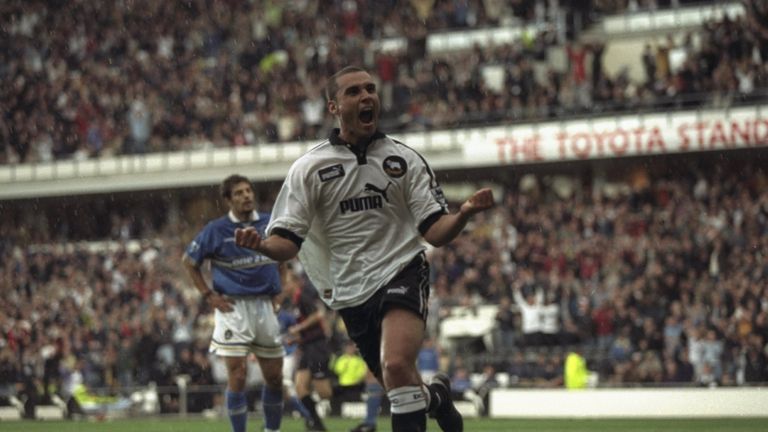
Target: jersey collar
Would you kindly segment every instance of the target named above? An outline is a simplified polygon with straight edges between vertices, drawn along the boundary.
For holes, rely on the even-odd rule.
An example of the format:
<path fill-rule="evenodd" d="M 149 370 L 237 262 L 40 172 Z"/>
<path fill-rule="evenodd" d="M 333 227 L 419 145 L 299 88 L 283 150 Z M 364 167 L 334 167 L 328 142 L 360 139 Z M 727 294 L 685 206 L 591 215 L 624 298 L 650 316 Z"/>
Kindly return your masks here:
<path fill-rule="evenodd" d="M 231 222 L 235 223 L 239 223 L 251 221 L 258 221 L 259 217 L 258 212 L 254 210 L 247 221 L 242 221 L 237 218 L 233 211 L 230 210 L 228 213 L 228 216 Z"/>
<path fill-rule="evenodd" d="M 329 139 L 332 145 L 343 146 L 347 147 L 355 156 L 359 165 L 363 165 L 367 164 L 367 159 L 366 155 L 369 145 L 376 140 L 386 137 L 383 133 L 378 130 L 365 141 L 360 142 L 356 144 L 349 143 L 340 138 L 340 128 L 334 128 L 330 134 Z"/>
<path fill-rule="evenodd" d="M 329 138 L 330 142 L 334 145 L 355 146 L 355 143 L 348 143 L 340 138 L 340 128 L 334 128 L 331 132 Z M 378 130 L 372 134 L 367 141 L 361 142 L 358 144 L 366 147 L 372 142 L 385 136 L 383 133 Z"/>

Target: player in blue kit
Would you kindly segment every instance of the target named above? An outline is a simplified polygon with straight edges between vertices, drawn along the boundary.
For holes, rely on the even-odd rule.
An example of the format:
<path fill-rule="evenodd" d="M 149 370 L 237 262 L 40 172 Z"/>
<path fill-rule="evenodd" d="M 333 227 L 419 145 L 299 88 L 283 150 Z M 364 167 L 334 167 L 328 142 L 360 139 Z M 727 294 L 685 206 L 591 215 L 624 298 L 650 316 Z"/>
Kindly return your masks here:
<path fill-rule="evenodd" d="M 245 390 L 247 374 L 247 356 L 253 352 L 257 358 L 265 381 L 262 397 L 266 432 L 279 431 L 282 416 L 283 392 L 282 368 L 284 352 L 280 332 L 280 327 L 273 305 L 273 297 L 281 292 L 280 271 L 278 263 L 262 254 L 236 245 L 234 239 L 235 229 L 248 227 L 263 233 L 270 219 L 270 214 L 256 211 L 254 190 L 250 181 L 245 176 L 231 175 L 224 180 L 221 186 L 221 193 L 230 209 L 227 215 L 209 222 L 186 248 L 182 261 L 195 286 L 209 306 L 215 309 L 215 322 L 210 351 L 224 358 L 228 375 L 226 403 L 233 432 L 245 432 L 248 409 Z M 206 259 L 210 262 L 213 288 L 209 287 L 200 268 Z"/>

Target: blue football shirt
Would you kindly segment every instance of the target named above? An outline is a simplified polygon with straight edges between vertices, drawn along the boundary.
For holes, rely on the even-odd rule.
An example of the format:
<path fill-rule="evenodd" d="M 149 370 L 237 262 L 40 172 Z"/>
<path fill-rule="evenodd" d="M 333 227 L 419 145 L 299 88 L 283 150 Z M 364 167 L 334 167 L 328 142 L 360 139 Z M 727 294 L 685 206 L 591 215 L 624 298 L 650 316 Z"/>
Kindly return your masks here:
<path fill-rule="evenodd" d="M 209 222 L 186 248 L 186 255 L 199 266 L 207 259 L 211 262 L 213 288 L 218 292 L 227 295 L 275 295 L 281 291 L 280 279 L 277 262 L 255 251 L 237 246 L 234 239 L 235 229 L 254 226 L 263 237 L 270 218 L 268 213 L 253 212 L 252 220 L 246 221 L 238 221 L 231 212 L 229 214 Z"/>

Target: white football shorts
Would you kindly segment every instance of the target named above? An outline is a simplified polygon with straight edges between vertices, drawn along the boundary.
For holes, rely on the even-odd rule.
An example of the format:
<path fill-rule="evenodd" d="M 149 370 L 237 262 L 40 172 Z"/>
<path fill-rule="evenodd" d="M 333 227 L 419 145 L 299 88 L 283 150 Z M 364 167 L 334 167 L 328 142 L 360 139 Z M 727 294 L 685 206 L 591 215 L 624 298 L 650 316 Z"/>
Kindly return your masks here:
<path fill-rule="evenodd" d="M 214 329 L 209 351 L 219 356 L 232 357 L 246 356 L 250 353 L 254 353 L 257 357 L 270 358 L 284 357 L 285 352 L 281 341 L 280 328 L 270 296 L 259 296 L 257 297 L 231 297 L 234 301 L 233 310 L 225 313 L 216 308 L 214 318 Z"/>

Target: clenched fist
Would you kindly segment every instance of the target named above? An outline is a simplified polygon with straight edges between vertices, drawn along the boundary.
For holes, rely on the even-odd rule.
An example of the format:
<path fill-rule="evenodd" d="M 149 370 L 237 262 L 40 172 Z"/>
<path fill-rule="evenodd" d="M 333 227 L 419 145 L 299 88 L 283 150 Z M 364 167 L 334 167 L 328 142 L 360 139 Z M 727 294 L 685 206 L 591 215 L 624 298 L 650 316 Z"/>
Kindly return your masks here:
<path fill-rule="evenodd" d="M 472 215 L 493 207 L 494 203 L 494 197 L 490 188 L 484 188 L 477 191 L 468 199 L 462 205 L 461 211 L 468 215 Z"/>
<path fill-rule="evenodd" d="M 259 251 L 261 244 L 262 239 L 258 231 L 253 227 L 248 227 L 246 228 L 237 228 L 235 231 L 235 241 L 236 245 L 254 250 Z"/>

